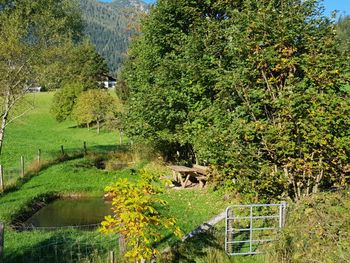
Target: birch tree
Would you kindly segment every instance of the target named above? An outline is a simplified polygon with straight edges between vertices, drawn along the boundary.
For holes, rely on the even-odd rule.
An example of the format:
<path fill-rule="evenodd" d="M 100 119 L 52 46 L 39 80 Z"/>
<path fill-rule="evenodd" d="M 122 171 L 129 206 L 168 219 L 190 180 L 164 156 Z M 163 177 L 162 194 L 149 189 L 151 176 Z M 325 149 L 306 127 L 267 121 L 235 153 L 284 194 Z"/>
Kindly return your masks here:
<path fill-rule="evenodd" d="M 56 56 L 48 51 L 55 48 L 59 48 L 72 41 L 76 41 L 80 37 L 81 25 L 82 25 L 80 17 L 73 3 L 67 0 L 54 0 L 42 1 L 16 0 L 18 1 L 4 0 L 0 2 L 0 101 L 1 118 L 0 139 L 0 155 L 3 145 L 6 126 L 14 120 L 25 114 L 31 107 L 23 107 L 20 111 L 15 113 L 14 109 L 24 100 L 25 95 L 29 89 L 41 82 L 41 67 L 48 58 L 48 56 L 54 57 Z"/>

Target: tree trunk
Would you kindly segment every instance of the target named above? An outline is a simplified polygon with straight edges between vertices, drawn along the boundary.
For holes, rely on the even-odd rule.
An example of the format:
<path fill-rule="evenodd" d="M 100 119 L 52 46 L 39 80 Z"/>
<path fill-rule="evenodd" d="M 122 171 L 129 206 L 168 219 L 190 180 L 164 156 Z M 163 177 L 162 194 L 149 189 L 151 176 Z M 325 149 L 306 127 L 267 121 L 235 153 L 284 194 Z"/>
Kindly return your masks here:
<path fill-rule="evenodd" d="M 2 121 L 0 131 L 0 155 L 1 155 L 3 143 L 4 139 L 5 131 L 6 126 L 9 112 L 9 103 L 10 103 L 9 99 L 9 94 L 7 94 L 5 102 L 5 108 L 2 117 Z"/>
<path fill-rule="evenodd" d="M 97 134 L 101 133 L 100 132 L 100 122 L 101 121 L 97 120 Z"/>
<path fill-rule="evenodd" d="M 120 234 L 119 239 L 119 251 L 120 255 L 124 255 L 125 251 L 126 251 L 125 238 L 124 236 Z"/>

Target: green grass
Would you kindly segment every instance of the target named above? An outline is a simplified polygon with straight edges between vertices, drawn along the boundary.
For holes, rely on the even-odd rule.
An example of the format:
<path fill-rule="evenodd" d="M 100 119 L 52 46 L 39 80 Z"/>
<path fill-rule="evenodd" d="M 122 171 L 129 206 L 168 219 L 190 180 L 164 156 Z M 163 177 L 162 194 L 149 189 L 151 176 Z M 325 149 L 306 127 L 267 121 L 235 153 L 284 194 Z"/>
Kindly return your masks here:
<path fill-rule="evenodd" d="M 95 151 L 102 151 L 110 149 L 119 142 L 119 136 L 117 132 L 110 132 L 102 130 L 100 134 L 97 134 L 95 129 L 77 128 L 75 122 L 70 120 L 60 123 L 57 122 L 50 113 L 51 102 L 54 94 L 52 91 L 47 93 L 29 94 L 27 97 L 28 100 L 34 100 L 35 108 L 24 116 L 15 120 L 7 126 L 5 133 L 5 141 L 0 159 L 0 163 L 4 166 L 5 174 L 5 178 L 19 176 L 20 157 L 24 156 L 27 166 L 35 160 L 39 148 L 42 152 L 42 159 L 46 160 L 50 160 L 56 157 L 61 152 L 59 151 L 62 144 L 67 152 L 80 151 L 83 147 L 83 142 L 86 141 L 88 149 Z"/>
<path fill-rule="evenodd" d="M 73 243 L 80 244 L 84 241 L 84 244 L 92 239 L 101 238 L 101 235 L 95 232 L 81 231 L 76 230 L 72 231 L 60 231 L 42 232 L 38 231 L 26 232 L 16 232 L 10 229 L 9 225 L 16 215 L 25 209 L 30 202 L 38 197 L 49 193 L 72 194 L 82 194 L 86 196 L 102 196 L 104 187 L 108 184 L 116 180 L 117 177 L 132 177 L 131 173 L 128 169 L 118 172 L 108 172 L 100 170 L 91 167 L 87 169 L 87 160 L 74 160 L 51 167 L 41 173 L 22 186 L 20 190 L 13 192 L 7 194 L 0 199 L 0 220 L 6 223 L 5 248 L 5 256 L 6 262 L 21 262 L 22 258 L 26 255 L 28 262 L 32 262 L 28 258 L 28 253 L 34 253 L 33 263 L 37 260 L 35 256 L 39 248 L 51 244 L 59 243 L 59 240 L 65 239 L 68 247 Z M 107 242 L 103 247 L 111 245 Z M 39 253 L 44 254 L 44 252 Z"/>
<path fill-rule="evenodd" d="M 142 163 L 132 168 L 119 171 L 106 171 L 97 169 L 94 165 L 95 160 L 98 156 L 93 154 L 85 157 L 51 163 L 17 188 L 0 196 L 0 221 L 5 222 L 5 263 L 24 262 L 28 263 L 47 262 L 106 262 L 107 252 L 113 249 L 117 250 L 118 246 L 115 236 L 103 236 L 95 231 L 82 231 L 76 230 L 16 232 L 10 228 L 10 224 L 15 217 L 27 210 L 33 201 L 49 194 L 71 195 L 76 194 L 87 196 L 102 196 L 104 187 L 122 177 L 132 179 L 138 178 L 135 170 L 141 167 Z M 29 94 L 35 97 L 36 107 L 24 117 L 18 119 L 7 127 L 1 162 L 5 168 L 5 181 L 18 178 L 19 172 L 19 160 L 21 155 L 25 156 L 27 164 L 34 161 L 38 148 L 42 150 L 43 160 L 53 160 L 59 155 L 60 145 L 64 145 L 68 153 L 82 151 L 83 141 L 87 142 L 89 151 L 101 154 L 118 149 L 117 145 L 119 138 L 117 133 L 103 131 L 98 136 L 95 130 L 88 130 L 84 128 L 76 128 L 74 121 L 66 121 L 58 124 L 49 113 L 50 104 L 54 93 Z M 228 204 L 219 193 L 206 189 L 193 189 L 177 190 L 167 189 L 162 196 L 170 205 L 162 212 L 177 219 L 178 224 L 185 234 L 224 210 Z M 184 245 L 204 252 L 199 254 L 192 250 L 175 252 L 178 257 L 183 254 L 181 262 L 191 262 L 195 259 L 204 262 L 218 252 L 211 246 L 216 242 L 221 245 L 220 251 L 222 252 L 223 239 L 218 238 L 214 243 L 204 237 L 200 243 L 195 239 L 188 240 Z M 163 248 L 177 241 L 170 232 L 158 247 Z M 260 262 L 256 257 L 251 258 L 245 257 L 243 261 L 232 262 Z M 193 253 L 186 261 L 186 253 Z M 87 255 L 90 260 L 83 260 Z M 224 233 L 220 228 L 219 233 Z"/>
<path fill-rule="evenodd" d="M 22 186 L 19 190 L 8 193 L 0 198 L 0 221 L 6 222 L 5 251 L 6 262 L 20 262 L 24 256 L 28 262 L 36 262 L 37 258 L 37 254 L 46 254 L 41 249 L 49 244 L 55 244 L 64 239 L 68 247 L 61 248 L 62 251 L 69 249 L 70 244 L 87 244 L 88 240 L 101 239 L 101 235 L 97 232 L 77 231 L 60 231 L 42 232 L 38 231 L 26 232 L 16 232 L 10 229 L 9 225 L 16 215 L 22 212 L 31 202 L 39 197 L 49 193 L 72 194 L 82 194 L 85 196 L 102 196 L 104 187 L 121 177 L 135 179 L 137 176 L 133 170 L 127 169 L 121 171 L 107 172 L 93 167 L 93 160 L 88 158 L 83 158 L 62 163 L 53 166 L 43 171 Z M 169 206 L 165 213 L 176 218 L 181 229 L 186 233 L 192 230 L 223 210 L 228 205 L 218 193 L 207 190 L 189 190 L 167 190 L 162 197 L 168 201 Z M 105 253 L 109 251 L 106 247 L 111 246 L 110 237 L 106 237 L 107 242 L 100 247 L 98 251 Z M 173 244 L 176 240 L 172 234 L 163 241 L 162 247 Z M 113 248 L 117 248 L 116 242 L 113 242 Z M 86 252 L 92 252 L 85 248 Z M 27 258 L 32 258 L 31 261 Z"/>
<path fill-rule="evenodd" d="M 173 249 L 169 252 L 161 256 L 159 262 L 165 263 L 168 262 L 172 262 L 187 263 L 191 262 L 202 263 L 261 263 L 265 262 L 265 255 L 245 256 L 227 256 L 224 250 L 224 244 L 225 234 L 224 236 L 225 227 L 224 222 L 222 222 L 206 233 L 203 233 L 188 240 L 186 242 L 180 243 Z"/>
<path fill-rule="evenodd" d="M 350 256 L 350 189 L 336 192 L 320 193 L 304 198 L 296 203 L 290 205 L 287 211 L 286 226 L 283 230 L 279 242 L 271 243 L 270 251 L 273 252 L 268 255 L 267 260 L 273 263 L 284 262 L 288 263 L 295 262 L 336 262 L 342 263 L 349 262 Z"/>

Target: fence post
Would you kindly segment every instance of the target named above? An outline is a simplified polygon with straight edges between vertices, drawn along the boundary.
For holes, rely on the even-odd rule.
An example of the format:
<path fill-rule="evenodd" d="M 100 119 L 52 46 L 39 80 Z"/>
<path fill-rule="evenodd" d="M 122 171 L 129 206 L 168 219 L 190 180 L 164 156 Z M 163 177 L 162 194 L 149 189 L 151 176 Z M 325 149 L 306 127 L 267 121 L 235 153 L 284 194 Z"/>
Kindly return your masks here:
<path fill-rule="evenodd" d="M 115 263 L 115 256 L 114 251 L 110 251 L 109 254 L 109 263 Z"/>
<path fill-rule="evenodd" d="M 83 143 L 84 155 L 88 154 L 87 153 L 87 145 L 85 140 Z"/>
<path fill-rule="evenodd" d="M 4 166 L 0 165 L 0 188 L 1 192 L 4 192 L 5 189 L 4 184 L 3 168 L 3 167 Z"/>
<path fill-rule="evenodd" d="M 3 259 L 4 249 L 4 224 L 2 223 L 0 223 L 0 263 L 4 263 Z"/>
<path fill-rule="evenodd" d="M 120 145 L 122 145 L 122 141 L 123 133 L 122 129 L 119 129 L 119 141 Z"/>
<path fill-rule="evenodd" d="M 24 158 L 25 157 L 21 156 L 21 177 L 23 178 L 25 174 L 24 163 Z"/>
<path fill-rule="evenodd" d="M 282 217 L 281 228 L 284 227 L 285 227 L 286 219 L 286 215 L 287 203 L 286 201 L 282 201 L 281 204 L 282 209 L 281 214 L 282 212 Z"/>
<path fill-rule="evenodd" d="M 38 161 L 39 166 L 41 162 L 41 149 L 38 149 L 37 159 Z"/>
<path fill-rule="evenodd" d="M 227 253 L 230 254 L 234 252 L 233 247 L 233 246 L 230 242 L 234 241 L 233 240 L 233 219 L 233 215 L 231 215 L 231 211 L 229 207 L 226 210 L 226 216 L 225 221 L 226 219 L 225 226 L 225 238 L 226 248 L 225 248 Z"/>
<path fill-rule="evenodd" d="M 65 155 L 64 151 L 64 147 L 65 146 L 61 145 L 61 155 L 64 156 Z"/>

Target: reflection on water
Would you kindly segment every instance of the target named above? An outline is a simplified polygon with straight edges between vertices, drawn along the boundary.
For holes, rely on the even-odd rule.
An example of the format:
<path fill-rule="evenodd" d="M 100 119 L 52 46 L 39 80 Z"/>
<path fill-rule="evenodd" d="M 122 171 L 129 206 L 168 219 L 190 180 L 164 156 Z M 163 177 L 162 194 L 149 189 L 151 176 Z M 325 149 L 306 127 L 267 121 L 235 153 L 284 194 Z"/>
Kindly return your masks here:
<path fill-rule="evenodd" d="M 41 209 L 25 222 L 25 226 L 44 227 L 79 226 L 84 225 L 97 224 L 101 222 L 104 218 L 104 216 L 111 214 L 111 204 L 106 202 L 101 198 L 90 198 L 86 199 L 67 199 L 57 200 L 49 204 Z"/>

